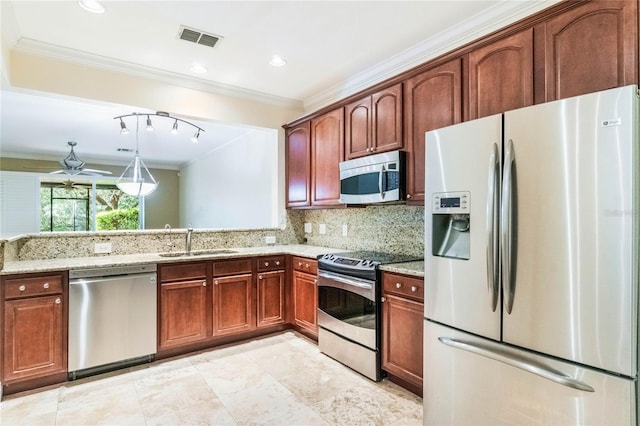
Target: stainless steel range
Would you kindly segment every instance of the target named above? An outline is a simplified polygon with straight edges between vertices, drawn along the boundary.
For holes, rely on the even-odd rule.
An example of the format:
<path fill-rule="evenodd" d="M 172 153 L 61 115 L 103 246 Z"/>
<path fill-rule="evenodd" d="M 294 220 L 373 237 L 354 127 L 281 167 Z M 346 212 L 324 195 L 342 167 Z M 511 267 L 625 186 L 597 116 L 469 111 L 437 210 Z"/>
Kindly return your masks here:
<path fill-rule="evenodd" d="M 379 265 L 384 264 L 416 260 L 414 257 L 400 256 L 384 253 L 361 251 L 320 255 L 318 259 L 318 345 L 322 352 L 375 381 L 381 380 L 380 356 L 380 307 L 378 302 L 380 298 L 380 276 Z"/>

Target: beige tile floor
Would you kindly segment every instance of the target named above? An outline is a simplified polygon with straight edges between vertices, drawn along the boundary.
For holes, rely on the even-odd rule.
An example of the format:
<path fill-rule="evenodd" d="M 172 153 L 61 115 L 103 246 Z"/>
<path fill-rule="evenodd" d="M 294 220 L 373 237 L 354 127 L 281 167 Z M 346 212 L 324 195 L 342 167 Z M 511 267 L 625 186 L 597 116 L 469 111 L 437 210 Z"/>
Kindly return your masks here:
<path fill-rule="evenodd" d="M 172 360 L 139 366 L 76 381 L 38 391 L 6 397 L 0 405 L 0 422 L 1 426 L 18 425 L 45 425 L 49 426 L 92 425 L 307 425 L 422 425 L 422 399 L 386 380 L 376 384 L 320 353 L 316 345 L 298 334 L 289 331 L 280 334 Z"/>

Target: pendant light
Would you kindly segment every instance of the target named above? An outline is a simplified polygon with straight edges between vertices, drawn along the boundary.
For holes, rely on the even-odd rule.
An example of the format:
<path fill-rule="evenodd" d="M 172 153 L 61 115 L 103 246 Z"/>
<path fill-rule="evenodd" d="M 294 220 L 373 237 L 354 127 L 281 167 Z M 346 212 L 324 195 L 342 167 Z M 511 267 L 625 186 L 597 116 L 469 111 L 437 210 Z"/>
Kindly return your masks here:
<path fill-rule="evenodd" d="M 123 115 L 113 118 L 120 121 L 121 134 L 125 135 L 129 132 L 123 119 L 132 116 L 136 117 L 136 147 L 135 154 L 133 159 L 116 182 L 117 187 L 125 193 L 134 196 L 145 196 L 151 193 L 158 187 L 158 183 L 153 177 L 143 162 L 139 153 L 139 124 L 140 116 L 146 116 L 146 128 L 147 132 L 153 132 L 154 128 L 151 121 L 150 116 L 163 117 L 174 121 L 170 132 L 177 135 L 178 125 L 178 121 L 194 127 L 196 131 L 191 139 L 194 143 L 198 143 L 200 135 L 206 131 L 198 126 L 180 118 L 172 117 L 168 112 L 158 111 L 155 113 L 142 113 L 134 112 L 130 114 Z"/>
<path fill-rule="evenodd" d="M 136 118 L 136 148 L 134 158 L 124 171 L 120 177 L 116 182 L 117 187 L 126 194 L 134 196 L 145 196 L 151 194 L 158 187 L 158 183 L 153 177 L 142 160 L 139 153 L 139 115 Z"/>

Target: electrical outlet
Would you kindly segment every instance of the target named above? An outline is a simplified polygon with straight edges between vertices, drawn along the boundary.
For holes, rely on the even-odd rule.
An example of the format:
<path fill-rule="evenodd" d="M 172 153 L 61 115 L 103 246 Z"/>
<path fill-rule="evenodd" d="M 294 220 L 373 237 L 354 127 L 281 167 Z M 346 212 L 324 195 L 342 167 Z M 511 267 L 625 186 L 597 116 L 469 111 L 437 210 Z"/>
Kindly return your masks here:
<path fill-rule="evenodd" d="M 343 224 L 342 227 L 342 236 L 344 237 L 348 236 L 348 226 L 347 224 Z"/>
<path fill-rule="evenodd" d="M 319 228 L 318 230 L 319 234 L 323 235 L 326 234 L 326 224 L 322 223 L 323 224 L 319 224 Z"/>
<path fill-rule="evenodd" d="M 307 233 L 312 233 L 312 224 L 310 223 L 304 223 L 304 232 Z"/>
<path fill-rule="evenodd" d="M 97 254 L 108 254 L 112 252 L 112 243 L 108 242 L 104 242 L 102 243 L 95 243 L 94 248 L 94 253 Z"/>
<path fill-rule="evenodd" d="M 266 236 L 265 239 L 266 244 L 275 244 L 276 242 L 276 237 L 274 236 Z"/>

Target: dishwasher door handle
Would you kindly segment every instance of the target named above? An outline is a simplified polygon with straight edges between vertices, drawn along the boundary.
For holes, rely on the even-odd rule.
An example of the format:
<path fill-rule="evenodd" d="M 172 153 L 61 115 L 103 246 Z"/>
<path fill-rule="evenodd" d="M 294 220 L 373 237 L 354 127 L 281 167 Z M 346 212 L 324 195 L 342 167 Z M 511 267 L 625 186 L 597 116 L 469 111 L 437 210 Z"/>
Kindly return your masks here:
<path fill-rule="evenodd" d="M 69 286 L 76 285 L 85 285 L 106 284 L 110 282 L 117 281 L 121 281 L 124 279 L 130 280 L 137 279 L 135 280 L 142 279 L 148 277 L 150 284 L 157 284 L 157 273 L 145 273 L 143 274 L 119 275 L 102 277 L 82 278 L 76 278 L 69 281 Z"/>

